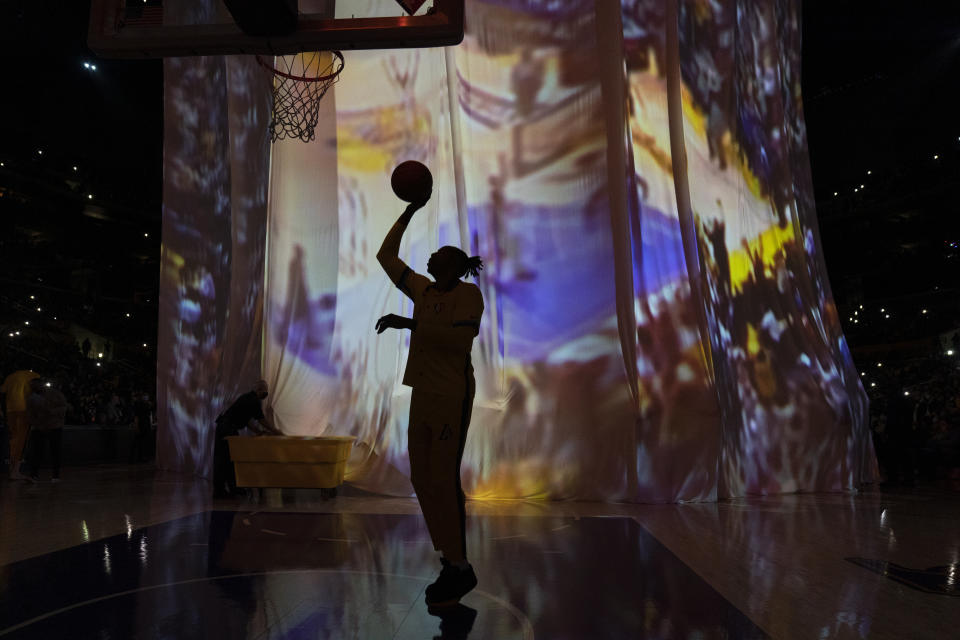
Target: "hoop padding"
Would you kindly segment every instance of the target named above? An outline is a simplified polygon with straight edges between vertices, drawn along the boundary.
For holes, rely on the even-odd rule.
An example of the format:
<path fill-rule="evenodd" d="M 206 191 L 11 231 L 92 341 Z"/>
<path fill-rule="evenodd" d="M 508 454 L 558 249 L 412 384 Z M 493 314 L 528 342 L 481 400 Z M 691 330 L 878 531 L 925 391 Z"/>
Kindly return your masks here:
<path fill-rule="evenodd" d="M 305 142 L 313 141 L 315 128 L 318 122 L 319 103 L 331 85 L 337 82 L 344 67 L 344 58 L 340 51 L 326 52 L 303 52 L 291 55 L 275 57 L 275 66 L 270 64 L 260 56 L 256 56 L 258 63 L 273 74 L 273 105 L 270 126 L 271 142 L 287 138 L 298 138 Z"/>

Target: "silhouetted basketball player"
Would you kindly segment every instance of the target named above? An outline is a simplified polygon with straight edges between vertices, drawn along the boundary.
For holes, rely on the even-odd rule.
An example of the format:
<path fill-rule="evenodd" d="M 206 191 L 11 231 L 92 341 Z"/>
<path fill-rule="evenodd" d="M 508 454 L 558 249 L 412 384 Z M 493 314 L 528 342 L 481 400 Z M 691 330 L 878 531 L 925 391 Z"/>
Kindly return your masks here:
<path fill-rule="evenodd" d="M 470 354 L 473 340 L 478 333 L 484 305 L 479 287 L 459 280 L 467 274 L 476 277 L 483 266 L 480 257 L 469 257 L 457 247 L 444 246 L 430 256 L 427 269 L 435 281 L 413 271 L 398 257 L 401 238 L 414 213 L 426 203 L 429 193 L 424 201 L 410 204 L 388 233 L 376 257 L 395 285 L 414 302 L 413 319 L 391 314 L 381 317 L 376 324 L 378 335 L 388 328 L 408 329 L 412 332 L 408 360 L 402 384 L 413 387 L 408 428 L 408 442 L 411 479 L 435 548 L 441 551 L 443 568 L 438 579 L 426 589 L 426 601 L 429 606 L 452 605 L 477 585 L 477 577 L 467 560 L 465 530 L 465 497 L 461 487 L 460 466 L 472 411 L 475 383 Z"/>

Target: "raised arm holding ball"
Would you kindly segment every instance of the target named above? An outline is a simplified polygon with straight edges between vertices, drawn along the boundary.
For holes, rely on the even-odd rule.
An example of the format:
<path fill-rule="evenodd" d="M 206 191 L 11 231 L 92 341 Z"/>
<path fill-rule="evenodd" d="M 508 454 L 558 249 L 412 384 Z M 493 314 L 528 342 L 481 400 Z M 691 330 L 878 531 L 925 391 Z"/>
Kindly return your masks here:
<path fill-rule="evenodd" d="M 432 193 L 432 177 L 425 165 L 409 160 L 396 167 L 391 182 L 394 192 L 409 205 L 388 233 L 377 255 L 377 259 L 394 284 L 414 302 L 413 318 L 390 314 L 380 317 L 375 326 L 378 335 L 389 328 L 411 330 L 410 350 L 402 384 L 412 387 L 408 432 L 408 442 L 411 479 L 435 548 L 442 552 L 440 577 L 426 589 L 427 605 L 433 607 L 454 605 L 477 584 L 477 577 L 467 559 L 465 531 L 465 497 L 461 487 L 460 470 L 475 391 L 475 383 L 471 357 L 472 341 L 478 334 L 484 303 L 478 286 L 460 280 L 467 274 L 477 277 L 484 266 L 479 256 L 469 257 L 459 248 L 445 245 L 430 256 L 426 267 L 433 281 L 411 269 L 399 257 L 401 238 L 416 211 L 426 204 Z"/>

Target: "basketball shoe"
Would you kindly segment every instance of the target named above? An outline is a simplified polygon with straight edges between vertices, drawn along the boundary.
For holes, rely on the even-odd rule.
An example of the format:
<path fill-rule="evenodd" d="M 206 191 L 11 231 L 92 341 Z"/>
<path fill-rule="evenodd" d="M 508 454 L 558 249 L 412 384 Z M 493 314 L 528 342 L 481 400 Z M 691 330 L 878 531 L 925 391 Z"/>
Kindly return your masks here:
<path fill-rule="evenodd" d="M 436 582 L 428 587 L 426 593 L 426 604 L 430 607 L 439 607 L 455 605 L 465 595 L 478 585 L 478 581 L 472 566 L 468 565 L 465 569 L 460 569 L 444 560 L 444 567 Z"/>

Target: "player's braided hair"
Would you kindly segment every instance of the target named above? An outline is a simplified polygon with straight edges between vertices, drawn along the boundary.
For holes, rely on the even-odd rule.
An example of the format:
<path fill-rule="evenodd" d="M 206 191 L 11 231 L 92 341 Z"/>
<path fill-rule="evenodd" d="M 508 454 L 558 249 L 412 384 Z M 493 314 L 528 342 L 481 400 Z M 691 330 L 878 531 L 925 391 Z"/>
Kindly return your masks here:
<path fill-rule="evenodd" d="M 457 272 L 457 277 L 462 278 L 467 275 L 477 278 L 484 265 L 482 259 L 478 256 L 468 257 L 467 254 L 457 247 L 451 247 L 456 250 L 460 267 Z"/>
<path fill-rule="evenodd" d="M 464 275 L 468 274 L 475 278 L 477 278 L 484 267 L 482 259 L 478 256 L 474 256 L 467 259 L 465 268 Z"/>

